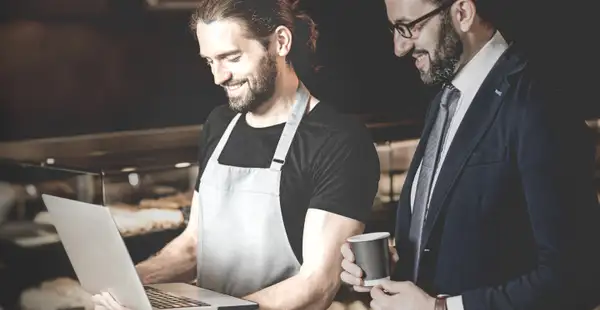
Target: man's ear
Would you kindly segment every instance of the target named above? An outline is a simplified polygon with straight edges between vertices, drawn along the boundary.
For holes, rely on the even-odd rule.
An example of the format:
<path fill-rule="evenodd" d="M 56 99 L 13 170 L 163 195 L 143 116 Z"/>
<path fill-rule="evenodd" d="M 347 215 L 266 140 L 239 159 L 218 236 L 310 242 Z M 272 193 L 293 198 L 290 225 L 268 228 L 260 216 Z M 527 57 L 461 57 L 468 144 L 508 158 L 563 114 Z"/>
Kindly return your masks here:
<path fill-rule="evenodd" d="M 475 3 L 471 0 L 457 0 L 452 6 L 450 11 L 456 23 L 456 25 L 460 31 L 465 32 L 469 31 L 476 19 L 476 15 L 477 13 Z"/>
<path fill-rule="evenodd" d="M 292 43 L 292 33 L 288 27 L 284 26 L 278 26 L 275 30 L 274 34 L 275 44 L 275 51 L 278 56 L 284 57 L 288 55 L 291 49 Z"/>

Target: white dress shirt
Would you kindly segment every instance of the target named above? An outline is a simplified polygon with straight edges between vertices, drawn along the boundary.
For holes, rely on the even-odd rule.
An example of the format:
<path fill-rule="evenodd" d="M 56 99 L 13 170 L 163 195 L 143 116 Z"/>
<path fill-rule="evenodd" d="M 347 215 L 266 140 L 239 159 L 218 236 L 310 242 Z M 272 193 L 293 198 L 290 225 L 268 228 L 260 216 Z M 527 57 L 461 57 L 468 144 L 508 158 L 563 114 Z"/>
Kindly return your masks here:
<path fill-rule="evenodd" d="M 460 96 L 455 113 L 449 125 L 447 135 L 442 147 L 439 164 L 434 174 L 434 178 L 431 187 L 431 191 L 434 190 L 438 175 L 444 162 L 446 155 L 456 133 L 475 96 L 484 80 L 496 62 L 508 47 L 507 43 L 500 32 L 496 32 L 493 36 L 457 74 L 451 83 L 460 91 Z M 447 298 L 448 310 L 464 310 L 461 296 L 455 296 Z M 411 209 L 412 211 L 416 192 L 417 182 L 414 182 L 411 191 Z M 421 168 L 420 164 L 415 175 L 414 180 L 418 180 Z"/>

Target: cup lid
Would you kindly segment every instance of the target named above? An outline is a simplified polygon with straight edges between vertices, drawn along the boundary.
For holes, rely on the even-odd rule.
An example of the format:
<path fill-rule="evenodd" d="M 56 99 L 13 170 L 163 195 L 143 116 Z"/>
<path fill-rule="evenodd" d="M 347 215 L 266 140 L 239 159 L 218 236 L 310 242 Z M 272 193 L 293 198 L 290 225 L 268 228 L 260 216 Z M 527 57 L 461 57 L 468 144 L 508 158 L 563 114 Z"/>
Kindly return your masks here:
<path fill-rule="evenodd" d="M 372 232 L 374 233 L 370 233 L 352 236 L 347 239 L 348 242 L 360 242 L 371 241 L 390 237 L 390 233 L 388 232 Z"/>

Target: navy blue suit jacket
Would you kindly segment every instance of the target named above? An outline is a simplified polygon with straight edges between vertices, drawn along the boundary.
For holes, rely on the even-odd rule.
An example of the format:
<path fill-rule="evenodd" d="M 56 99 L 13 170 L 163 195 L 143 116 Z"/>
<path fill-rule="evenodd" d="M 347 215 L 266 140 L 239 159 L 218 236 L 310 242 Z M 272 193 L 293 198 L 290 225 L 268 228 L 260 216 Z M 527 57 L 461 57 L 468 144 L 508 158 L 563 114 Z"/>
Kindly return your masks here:
<path fill-rule="evenodd" d="M 417 285 L 431 294 L 463 295 L 464 310 L 511 309 L 582 309 L 589 310 L 600 295 L 599 285 L 593 285 L 598 276 L 599 254 L 600 210 L 593 182 L 595 146 L 591 134 L 584 121 L 572 115 L 569 101 L 561 101 L 556 92 L 539 83 L 528 61 L 513 44 L 501 57 L 483 83 L 465 116 L 451 145 L 433 192 L 423 235 L 424 250 Z M 394 274 L 394 280 L 410 280 L 412 265 L 408 235 L 411 213 L 410 194 L 417 168 L 422 158 L 426 142 L 439 106 L 432 104 L 427 114 L 423 134 L 408 172 L 399 202 L 396 224 L 396 245 L 400 258 Z"/>

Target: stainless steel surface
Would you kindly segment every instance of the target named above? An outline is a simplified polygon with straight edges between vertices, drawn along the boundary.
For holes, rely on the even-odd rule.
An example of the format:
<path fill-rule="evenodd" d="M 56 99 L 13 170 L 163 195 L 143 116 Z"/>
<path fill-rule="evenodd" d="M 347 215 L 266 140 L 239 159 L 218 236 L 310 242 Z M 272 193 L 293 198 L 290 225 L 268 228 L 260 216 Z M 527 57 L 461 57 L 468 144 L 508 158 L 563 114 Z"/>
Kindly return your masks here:
<path fill-rule="evenodd" d="M 162 161 L 172 161 L 197 158 L 197 151 L 202 125 L 133 131 L 127 131 L 67 137 L 60 137 L 0 143 L 0 158 L 10 159 L 20 161 L 69 167 L 89 168 L 105 165 L 104 169 L 114 168 L 131 163 L 138 163 L 147 167 L 153 164 L 158 164 Z"/>

